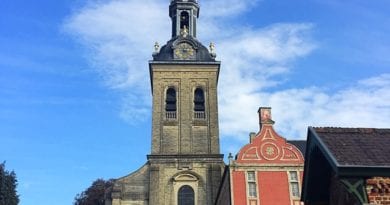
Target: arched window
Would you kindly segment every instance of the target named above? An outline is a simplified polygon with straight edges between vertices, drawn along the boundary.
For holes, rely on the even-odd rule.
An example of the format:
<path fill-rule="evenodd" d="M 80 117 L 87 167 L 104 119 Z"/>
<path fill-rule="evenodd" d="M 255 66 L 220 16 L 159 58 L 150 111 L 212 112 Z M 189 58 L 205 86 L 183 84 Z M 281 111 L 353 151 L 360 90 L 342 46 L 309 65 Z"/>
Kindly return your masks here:
<path fill-rule="evenodd" d="M 203 112 L 205 111 L 205 102 L 204 93 L 202 89 L 201 88 L 197 88 L 195 91 L 194 96 L 194 111 L 198 111 Z"/>
<path fill-rule="evenodd" d="M 189 13 L 185 11 L 183 11 L 182 13 L 181 11 L 180 18 L 180 29 L 184 29 L 184 25 L 188 31 L 189 27 Z"/>
<path fill-rule="evenodd" d="M 205 99 L 203 90 L 201 88 L 197 88 L 194 93 L 194 118 L 197 119 L 204 119 L 206 118 L 205 109 Z"/>
<path fill-rule="evenodd" d="M 166 92 L 166 111 L 176 111 L 176 92 L 174 88 L 169 88 Z"/>
<path fill-rule="evenodd" d="M 178 205 L 193 205 L 195 204 L 194 195 L 194 191 L 191 186 L 185 185 L 179 189 L 178 196 Z"/>

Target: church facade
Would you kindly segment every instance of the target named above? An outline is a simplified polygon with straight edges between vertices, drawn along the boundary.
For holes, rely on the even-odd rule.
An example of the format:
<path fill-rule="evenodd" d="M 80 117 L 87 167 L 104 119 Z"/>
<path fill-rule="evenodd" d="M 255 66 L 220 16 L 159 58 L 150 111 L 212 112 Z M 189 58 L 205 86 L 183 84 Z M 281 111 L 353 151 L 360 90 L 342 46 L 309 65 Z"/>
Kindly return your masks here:
<path fill-rule="evenodd" d="M 224 167 L 223 157 L 220 153 L 218 115 L 217 86 L 220 66 L 220 62 L 215 60 L 215 56 L 213 43 L 208 49 L 196 39 L 197 20 L 199 16 L 199 6 L 196 0 L 172 0 L 168 10 L 172 21 L 172 37 L 162 48 L 156 43 L 153 58 L 149 63 L 150 77 L 153 99 L 152 134 L 152 141 L 151 152 L 147 157 L 147 163 L 137 171 L 116 180 L 113 186 L 106 194 L 106 205 L 213 205 L 216 198 Z"/>

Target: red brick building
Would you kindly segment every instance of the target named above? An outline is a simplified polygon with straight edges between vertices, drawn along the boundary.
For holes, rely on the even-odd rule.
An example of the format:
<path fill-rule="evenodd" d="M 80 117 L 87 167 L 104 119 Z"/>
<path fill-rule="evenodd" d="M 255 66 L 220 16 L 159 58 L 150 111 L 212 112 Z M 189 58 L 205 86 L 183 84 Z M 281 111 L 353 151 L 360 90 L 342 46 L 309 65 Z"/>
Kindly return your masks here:
<path fill-rule="evenodd" d="M 306 205 L 357 205 L 390 204 L 390 129 L 356 128 L 314 128 L 310 127 L 308 132 L 307 151 L 305 158 L 305 163 L 302 198 Z"/>
<path fill-rule="evenodd" d="M 277 133 L 273 127 L 274 122 L 272 119 L 270 108 L 259 108 L 260 130 L 257 134 L 252 133 L 250 137 L 250 143 L 244 146 L 236 156 L 234 161 L 231 156 L 229 166 L 226 167 L 221 186 L 220 191 L 217 198 L 216 205 L 300 205 L 300 195 L 302 176 L 303 177 L 305 141 L 288 141 Z"/>

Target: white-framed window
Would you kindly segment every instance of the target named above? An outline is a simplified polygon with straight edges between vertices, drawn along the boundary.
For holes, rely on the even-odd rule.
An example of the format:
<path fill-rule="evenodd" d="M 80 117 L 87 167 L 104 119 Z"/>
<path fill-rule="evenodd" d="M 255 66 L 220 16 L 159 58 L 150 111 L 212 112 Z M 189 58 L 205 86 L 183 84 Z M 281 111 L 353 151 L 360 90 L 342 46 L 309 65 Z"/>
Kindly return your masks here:
<path fill-rule="evenodd" d="M 247 179 L 248 193 L 248 197 L 253 198 L 257 197 L 257 188 L 256 177 L 256 173 L 253 171 L 248 171 L 247 174 Z"/>
<path fill-rule="evenodd" d="M 300 196 L 299 180 L 298 173 L 297 171 L 289 171 L 289 177 L 290 189 L 290 193 L 293 198 L 299 198 Z"/>
<path fill-rule="evenodd" d="M 198 185 L 199 179 L 195 176 L 189 173 L 184 172 L 179 174 L 173 178 L 173 192 L 176 197 L 172 197 L 171 202 L 168 204 L 173 205 L 198 205 L 197 198 L 198 194 L 197 189 L 198 191 Z"/>

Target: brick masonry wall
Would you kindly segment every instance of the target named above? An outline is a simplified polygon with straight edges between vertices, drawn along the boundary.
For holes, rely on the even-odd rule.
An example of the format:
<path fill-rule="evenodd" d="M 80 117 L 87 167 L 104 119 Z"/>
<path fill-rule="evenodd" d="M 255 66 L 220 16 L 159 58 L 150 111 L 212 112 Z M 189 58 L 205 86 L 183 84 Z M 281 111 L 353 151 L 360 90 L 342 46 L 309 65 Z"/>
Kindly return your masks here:
<path fill-rule="evenodd" d="M 173 65 L 152 65 L 153 87 L 153 114 L 152 137 L 152 154 L 219 154 L 218 112 L 217 95 L 217 87 L 218 71 L 219 65 L 187 65 L 175 64 Z M 167 88 L 174 88 L 177 93 L 177 118 L 169 120 L 165 119 L 165 96 Z M 194 119 L 194 92 L 196 88 L 202 88 L 205 95 L 205 109 L 206 115 L 205 119 L 198 120 Z"/>
<path fill-rule="evenodd" d="M 247 194 L 246 191 L 245 172 L 243 171 L 234 171 L 232 174 L 233 184 L 233 188 L 232 186 L 233 192 L 233 205 L 245 205 L 247 204 L 246 199 Z"/>
<path fill-rule="evenodd" d="M 258 172 L 258 182 L 260 198 L 260 204 L 265 205 L 286 205 L 291 204 L 290 200 L 290 193 L 289 189 L 288 176 L 286 171 L 271 171 L 269 172 Z"/>
<path fill-rule="evenodd" d="M 374 177 L 366 180 L 366 189 L 368 196 L 370 204 L 379 204 L 390 205 L 390 178 L 388 177 Z"/>
<path fill-rule="evenodd" d="M 149 161 L 150 165 L 156 169 L 151 174 L 150 196 L 149 201 L 149 205 L 173 205 L 177 204 L 177 193 L 180 187 L 186 184 L 190 185 L 194 189 L 196 201 L 194 205 L 213 205 L 216 197 L 221 179 L 222 170 L 224 165 L 222 156 L 219 156 L 218 110 L 217 97 L 217 84 L 219 64 L 197 64 L 177 63 L 167 64 L 151 64 L 152 79 L 153 101 L 152 140 L 152 149 L 151 154 L 153 157 Z M 205 102 L 205 118 L 194 118 L 194 92 L 197 88 L 201 88 L 204 92 Z M 167 118 L 165 108 L 166 104 L 166 92 L 170 87 L 176 90 L 176 116 L 173 118 Z M 181 181 L 176 178 L 183 174 L 188 174 L 197 180 Z"/>

